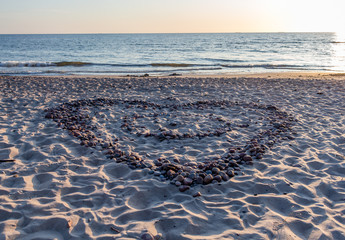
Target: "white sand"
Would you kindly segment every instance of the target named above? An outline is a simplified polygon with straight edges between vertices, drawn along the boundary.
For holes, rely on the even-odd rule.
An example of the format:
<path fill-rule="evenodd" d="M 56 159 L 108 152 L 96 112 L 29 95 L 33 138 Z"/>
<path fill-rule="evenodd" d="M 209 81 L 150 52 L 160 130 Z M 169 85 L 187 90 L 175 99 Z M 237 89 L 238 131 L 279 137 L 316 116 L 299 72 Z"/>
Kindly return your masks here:
<path fill-rule="evenodd" d="M 227 77 L 131 78 L 81 77 L 0 77 L 0 160 L 11 159 L 15 162 L 0 162 L 0 239 L 138 239 L 146 232 L 159 239 L 345 239 L 345 76 L 321 74 L 272 74 L 268 75 Z M 80 145 L 80 141 L 70 135 L 53 121 L 45 118 L 45 109 L 78 99 L 93 99 L 101 97 L 128 100 L 141 100 L 158 104 L 192 102 L 203 100 L 226 100 L 242 103 L 246 102 L 273 105 L 292 115 L 298 120 L 293 127 L 294 140 L 280 140 L 259 160 L 254 160 L 254 166 L 242 165 L 242 173 L 226 182 L 194 186 L 182 194 L 177 187 L 150 174 L 148 169 L 134 170 L 107 157 L 101 148 L 88 148 Z M 207 138 L 164 141 L 158 147 L 155 139 L 144 140 L 134 135 L 121 135 L 118 119 L 122 119 L 124 115 L 145 114 L 136 109 L 118 106 L 104 107 L 96 114 L 93 108 L 88 109 L 101 133 L 98 137 L 106 140 L 116 136 L 121 138 L 123 149 L 153 160 L 160 156 L 187 162 L 194 162 L 201 159 L 216 158 L 227 152 L 228 147 L 248 141 L 252 135 L 268 126 L 263 112 L 250 111 L 242 108 L 193 110 L 169 112 L 155 118 L 150 114 L 136 121 L 137 126 L 142 125 L 154 132 L 160 127 L 169 128 L 171 120 L 177 122 L 176 131 L 198 133 L 224 126 L 209 117 L 210 113 L 231 122 L 233 129 L 220 137 L 212 136 Z M 250 128 L 235 127 L 249 122 Z M 198 191 L 203 195 L 195 198 L 191 195 Z"/>

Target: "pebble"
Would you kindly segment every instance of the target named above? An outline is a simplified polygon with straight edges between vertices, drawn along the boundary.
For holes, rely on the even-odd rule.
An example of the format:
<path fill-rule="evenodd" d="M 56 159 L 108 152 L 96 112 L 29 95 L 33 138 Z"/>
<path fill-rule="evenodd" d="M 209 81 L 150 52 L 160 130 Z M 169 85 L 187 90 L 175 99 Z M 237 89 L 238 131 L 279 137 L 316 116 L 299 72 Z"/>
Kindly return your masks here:
<path fill-rule="evenodd" d="M 224 172 L 220 172 L 219 175 L 220 177 L 221 175 L 222 180 L 227 181 L 229 180 L 229 176 Z"/>
<path fill-rule="evenodd" d="M 208 184 L 212 182 L 213 180 L 213 176 L 209 174 L 204 178 L 203 182 L 206 184 Z"/>
<path fill-rule="evenodd" d="M 218 174 L 220 171 L 220 169 L 216 167 L 213 167 L 212 170 L 213 175 L 214 174 Z"/>
<path fill-rule="evenodd" d="M 228 170 L 227 173 L 227 175 L 231 178 L 235 176 L 234 171 L 232 170 Z"/>
<path fill-rule="evenodd" d="M 154 238 L 150 233 L 146 232 L 146 233 L 141 234 L 140 239 L 143 240 L 154 240 Z"/>
<path fill-rule="evenodd" d="M 154 240 L 163 240 L 163 236 L 161 234 L 157 234 L 154 238 Z"/>
<path fill-rule="evenodd" d="M 249 162 L 253 161 L 252 157 L 249 155 L 244 155 L 243 158 L 244 161 Z"/>
<path fill-rule="evenodd" d="M 192 173 L 188 175 L 188 178 L 193 179 L 197 178 L 196 177 L 196 174 L 194 173 Z"/>
<path fill-rule="evenodd" d="M 184 177 L 182 175 L 178 175 L 176 178 L 177 181 L 182 182 L 184 181 Z"/>
<path fill-rule="evenodd" d="M 198 176 L 196 179 L 196 183 L 198 184 L 202 184 L 204 180 L 201 176 Z"/>
<path fill-rule="evenodd" d="M 197 192 L 193 194 L 193 197 L 197 197 L 201 196 L 201 193 L 199 192 Z"/>
<path fill-rule="evenodd" d="M 191 185 L 193 182 L 193 180 L 189 178 L 185 178 L 183 181 L 184 184 L 187 185 Z"/>
<path fill-rule="evenodd" d="M 170 177 L 174 176 L 175 174 L 176 173 L 172 170 L 170 170 L 167 172 L 167 176 Z"/>
<path fill-rule="evenodd" d="M 177 186 L 181 186 L 183 184 L 179 181 L 176 181 L 175 184 Z"/>
<path fill-rule="evenodd" d="M 184 192 L 190 189 L 190 187 L 186 185 L 182 185 L 179 187 L 179 191 L 182 192 Z"/>
<path fill-rule="evenodd" d="M 222 177 L 219 175 L 218 175 L 213 178 L 219 182 L 223 181 L 222 180 Z"/>

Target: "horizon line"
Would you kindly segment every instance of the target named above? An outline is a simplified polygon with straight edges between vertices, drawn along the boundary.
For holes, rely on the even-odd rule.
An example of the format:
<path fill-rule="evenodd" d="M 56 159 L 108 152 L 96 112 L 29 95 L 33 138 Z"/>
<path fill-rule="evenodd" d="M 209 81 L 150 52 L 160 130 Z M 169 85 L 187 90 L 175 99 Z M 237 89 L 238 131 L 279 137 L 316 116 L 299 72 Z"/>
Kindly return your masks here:
<path fill-rule="evenodd" d="M 255 31 L 251 32 L 247 31 L 240 32 L 242 31 L 235 31 L 233 32 L 120 32 L 116 33 L 116 32 L 111 33 L 111 32 L 98 33 L 94 32 L 84 33 L 0 33 L 0 35 L 75 35 L 98 34 L 100 35 L 105 34 L 103 35 L 110 34 L 219 34 L 230 33 L 228 34 L 235 33 L 336 33 L 336 31 L 266 31 L 268 32 L 262 31 Z"/>

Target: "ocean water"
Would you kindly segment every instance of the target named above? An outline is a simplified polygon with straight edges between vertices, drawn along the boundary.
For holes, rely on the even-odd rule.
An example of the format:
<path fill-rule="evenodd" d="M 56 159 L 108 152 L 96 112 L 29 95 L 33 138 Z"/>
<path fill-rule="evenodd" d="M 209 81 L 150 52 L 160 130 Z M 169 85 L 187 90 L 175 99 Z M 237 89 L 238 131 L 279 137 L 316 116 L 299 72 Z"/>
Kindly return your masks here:
<path fill-rule="evenodd" d="M 345 37 L 334 33 L 204 33 L 202 34 L 76 34 L 22 35 L 0 35 L 0 75 L 68 75 L 79 74 L 102 75 L 139 75 L 143 74 L 156 75 L 187 74 L 214 74 L 301 71 L 324 71 L 345 72 Z"/>

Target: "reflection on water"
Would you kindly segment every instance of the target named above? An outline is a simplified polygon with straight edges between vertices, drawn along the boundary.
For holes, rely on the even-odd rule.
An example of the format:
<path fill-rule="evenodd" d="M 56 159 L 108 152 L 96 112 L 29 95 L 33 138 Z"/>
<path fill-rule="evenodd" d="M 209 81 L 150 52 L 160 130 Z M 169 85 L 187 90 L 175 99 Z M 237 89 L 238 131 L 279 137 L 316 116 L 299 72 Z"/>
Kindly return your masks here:
<path fill-rule="evenodd" d="M 336 32 L 338 33 L 334 33 L 334 40 L 332 46 L 334 55 L 332 59 L 332 65 L 336 67 L 335 68 L 334 70 L 339 71 L 344 71 L 345 73 L 345 32 Z"/>

